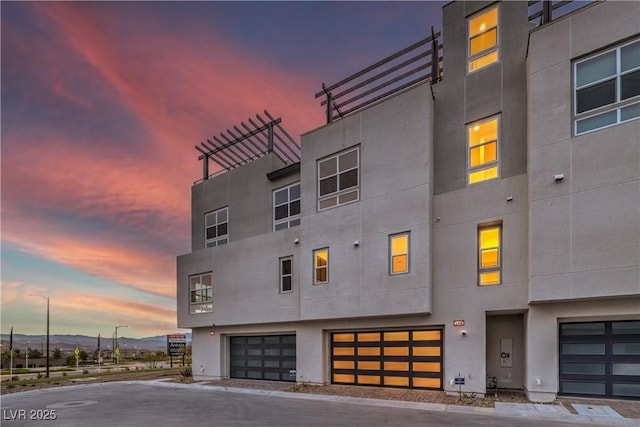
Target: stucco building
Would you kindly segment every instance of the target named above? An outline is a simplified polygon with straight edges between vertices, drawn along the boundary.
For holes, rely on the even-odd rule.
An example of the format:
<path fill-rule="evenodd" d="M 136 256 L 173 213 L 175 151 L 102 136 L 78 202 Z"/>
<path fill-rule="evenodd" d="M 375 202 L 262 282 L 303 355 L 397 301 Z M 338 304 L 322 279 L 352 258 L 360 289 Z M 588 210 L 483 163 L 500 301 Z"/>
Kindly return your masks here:
<path fill-rule="evenodd" d="M 178 257 L 177 283 L 178 326 L 193 330 L 193 372 L 196 379 L 238 378 L 416 388 L 483 393 L 490 387 L 524 389 L 533 401 L 551 400 L 558 394 L 640 399 L 640 27 L 640 2 L 596 2 L 556 18 L 547 7 L 534 19 L 526 2 L 451 2 L 443 7 L 442 50 L 433 34 L 432 75 L 351 111 L 339 111 L 327 87 L 327 124 L 302 135 L 299 146 L 271 115 L 223 141 L 218 139 L 200 147 L 204 178 L 192 187 L 192 252 Z M 226 171 L 209 176 L 208 162 L 217 161 Z"/>

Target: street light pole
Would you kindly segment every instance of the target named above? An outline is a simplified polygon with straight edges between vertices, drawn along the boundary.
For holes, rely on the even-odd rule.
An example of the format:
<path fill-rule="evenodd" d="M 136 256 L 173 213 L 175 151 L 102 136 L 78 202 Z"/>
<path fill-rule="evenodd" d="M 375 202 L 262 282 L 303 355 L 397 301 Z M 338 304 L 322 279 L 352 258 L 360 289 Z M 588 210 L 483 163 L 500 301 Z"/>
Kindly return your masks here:
<path fill-rule="evenodd" d="M 46 378 L 50 378 L 50 321 L 50 317 L 49 313 L 50 301 L 49 296 L 33 294 L 32 296 L 38 296 L 46 300 L 47 304 L 47 330 L 46 335 L 47 333 L 46 342 Z"/>
<path fill-rule="evenodd" d="M 117 332 L 119 328 L 128 328 L 128 325 L 123 325 L 119 326 L 116 326 L 115 329 L 115 344 L 114 355 L 116 351 L 119 353 L 118 338 Z M 119 361 L 120 357 L 118 353 L 116 359 L 117 357 L 116 364 L 120 365 L 119 364 Z"/>

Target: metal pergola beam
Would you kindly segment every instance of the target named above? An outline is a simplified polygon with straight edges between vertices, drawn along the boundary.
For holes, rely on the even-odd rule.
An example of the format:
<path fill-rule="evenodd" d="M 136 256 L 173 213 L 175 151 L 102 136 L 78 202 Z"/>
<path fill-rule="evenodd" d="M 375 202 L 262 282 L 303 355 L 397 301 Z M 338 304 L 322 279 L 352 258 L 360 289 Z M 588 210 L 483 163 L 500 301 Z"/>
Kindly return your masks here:
<path fill-rule="evenodd" d="M 281 125 L 281 118 L 275 118 L 264 109 L 265 115 L 270 119 L 266 120 L 257 113 L 256 116 L 258 123 L 249 118 L 247 123 L 241 121 L 240 126 L 235 125 L 218 135 L 206 140 L 195 146 L 196 150 L 200 153 L 198 159 L 203 161 L 203 181 L 209 178 L 208 160 L 210 159 L 223 169 L 229 170 L 259 158 L 270 152 L 274 153 L 285 163 L 295 163 L 300 161 L 300 145 L 284 129 Z"/>

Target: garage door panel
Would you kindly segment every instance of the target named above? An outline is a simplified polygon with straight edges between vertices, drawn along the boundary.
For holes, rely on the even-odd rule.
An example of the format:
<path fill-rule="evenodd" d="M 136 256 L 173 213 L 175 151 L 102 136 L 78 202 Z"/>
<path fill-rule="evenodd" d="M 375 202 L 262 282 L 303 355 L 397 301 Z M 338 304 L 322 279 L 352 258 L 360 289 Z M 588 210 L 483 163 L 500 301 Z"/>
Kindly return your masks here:
<path fill-rule="evenodd" d="M 560 394 L 571 395 L 628 398 L 640 398 L 640 364 L 637 359 L 640 354 L 640 321 L 603 321 L 601 322 L 566 323 L 560 324 L 559 338 L 560 358 L 559 372 L 560 376 Z"/>
<path fill-rule="evenodd" d="M 270 336 L 242 336 L 230 338 L 230 362 L 231 368 L 230 377 L 235 378 L 241 378 L 286 381 L 296 381 L 290 375 L 290 371 L 296 369 L 295 335 L 274 335 Z"/>
<path fill-rule="evenodd" d="M 442 351 L 441 330 L 398 330 L 400 331 L 348 332 L 332 334 L 332 383 L 377 386 L 417 388 L 442 389 Z"/>

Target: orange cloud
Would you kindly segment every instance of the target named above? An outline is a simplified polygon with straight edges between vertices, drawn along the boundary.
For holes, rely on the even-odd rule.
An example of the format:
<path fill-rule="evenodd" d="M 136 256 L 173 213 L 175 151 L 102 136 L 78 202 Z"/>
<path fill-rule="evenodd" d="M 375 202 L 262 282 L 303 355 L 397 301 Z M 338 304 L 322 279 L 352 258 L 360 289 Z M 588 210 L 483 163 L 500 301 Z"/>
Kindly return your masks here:
<path fill-rule="evenodd" d="M 26 312 L 32 311 L 28 319 L 19 319 L 15 314 L 12 322 L 22 330 L 33 328 L 29 323 L 33 321 L 34 317 L 39 321 L 39 316 L 45 313 L 46 305 L 36 299 L 32 295 L 47 295 L 50 299 L 50 314 L 52 321 L 53 333 L 80 333 L 95 334 L 106 325 L 125 324 L 130 327 L 125 335 L 136 336 L 152 335 L 176 330 L 176 310 L 162 305 L 133 301 L 129 299 L 110 296 L 103 294 L 93 294 L 85 292 L 71 291 L 67 289 L 51 289 L 41 285 L 14 281 L 10 282 L 2 281 L 2 304 L 4 308 L 9 309 L 18 305 L 25 307 L 31 307 Z M 82 319 L 82 325 L 78 325 L 78 319 Z"/>

